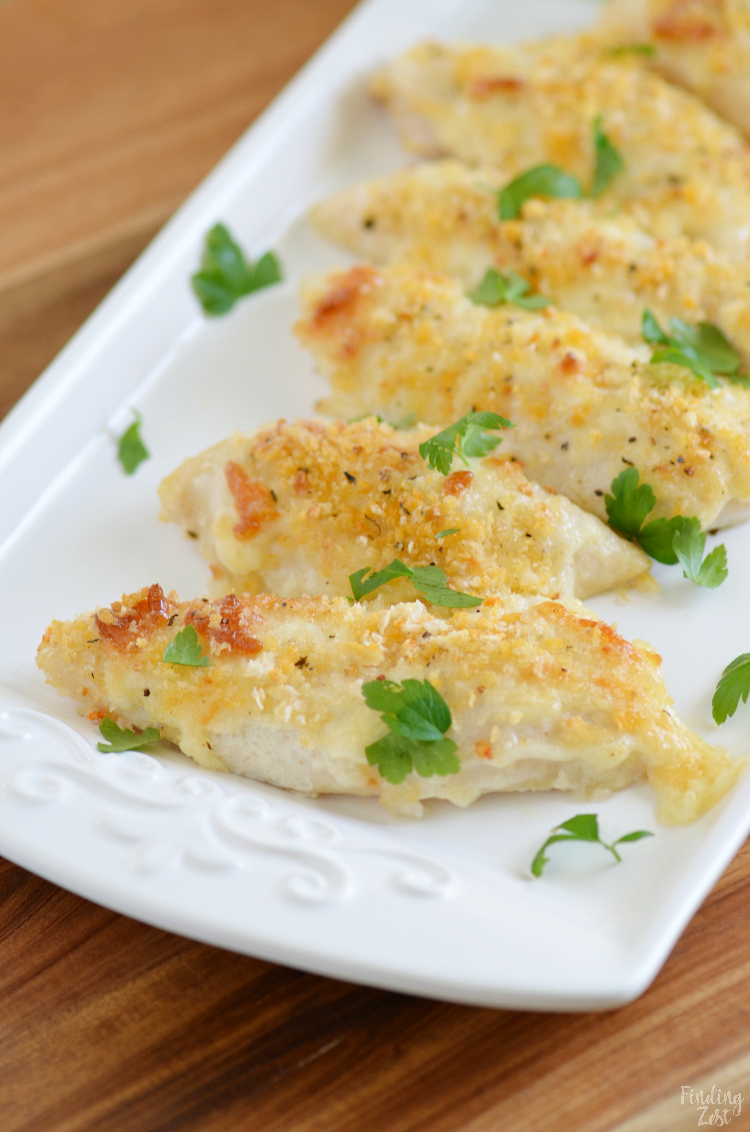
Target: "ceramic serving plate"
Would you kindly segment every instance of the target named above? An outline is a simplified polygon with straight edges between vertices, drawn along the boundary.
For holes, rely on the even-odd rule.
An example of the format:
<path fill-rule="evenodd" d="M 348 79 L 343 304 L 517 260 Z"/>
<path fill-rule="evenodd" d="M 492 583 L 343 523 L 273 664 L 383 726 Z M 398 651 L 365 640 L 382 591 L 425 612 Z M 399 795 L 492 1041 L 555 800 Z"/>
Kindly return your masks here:
<path fill-rule="evenodd" d="M 0 647 L 0 854 L 67 888 L 141 920 L 214 944 L 321 973 L 404 991 L 478 1004 L 533 1009 L 584 1010 L 614 1007 L 641 993 L 658 971 L 683 927 L 743 840 L 750 826 L 750 776 L 717 809 L 690 828 L 658 828 L 649 789 L 639 786 L 596 806 L 580 806 L 559 795 L 487 797 L 465 811 L 435 803 L 421 823 L 394 819 L 370 799 L 307 800 L 242 779 L 202 770 L 172 750 L 109 756 L 97 752 L 98 731 L 46 686 L 33 657 L 50 619 L 66 618 L 156 581 L 186 597 L 204 593 L 208 572 L 177 529 L 158 522 L 157 485 L 180 461 L 229 434 L 283 416 L 308 415 L 323 388 L 291 335 L 298 285 L 305 273 L 347 262 L 345 254 L 315 238 L 304 218 L 309 203 L 352 181 L 396 169 L 407 161 L 383 113 L 366 97 L 365 78 L 375 65 L 424 36 L 505 40 L 581 28 L 596 11 L 586 0 L 370 0 L 359 8 L 195 193 L 0 428 L 0 590 L 5 596 Z M 690 585 L 677 570 L 656 566 L 661 594 L 599 599 L 590 604 L 629 637 L 646 637 L 663 653 L 666 678 L 682 718 L 696 731 L 744 754 L 750 711 L 741 709 L 720 734 L 710 718 L 710 697 L 723 666 L 750 646 L 750 607 L 743 601 L 750 526 L 726 532 L 730 579 L 715 593 Z M 274 246 L 285 265 L 285 283 L 249 297 L 224 319 L 204 320 L 188 286 L 207 229 L 221 218 L 252 254 Z M 531 881 L 528 864 L 552 827 L 579 812 L 597 811 L 606 840 L 643 827 L 658 835 L 626 847 L 620 866 L 595 846 L 558 846 L 542 880 Z M 131 421 L 133 407 L 143 413 L 143 436 L 153 457 L 127 478 L 115 459 L 114 439 Z"/>

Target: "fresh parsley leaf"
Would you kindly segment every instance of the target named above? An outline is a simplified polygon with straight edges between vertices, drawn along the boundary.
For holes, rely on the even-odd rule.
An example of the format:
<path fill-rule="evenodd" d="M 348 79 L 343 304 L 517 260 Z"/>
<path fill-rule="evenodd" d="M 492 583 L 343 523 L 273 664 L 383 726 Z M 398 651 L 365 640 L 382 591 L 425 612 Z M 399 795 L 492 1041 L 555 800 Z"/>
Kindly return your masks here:
<path fill-rule="evenodd" d="M 395 557 L 392 562 L 382 570 L 375 572 L 368 578 L 371 568 L 364 568 L 350 575 L 349 579 L 354 598 L 357 602 L 381 586 L 399 577 L 408 578 L 420 594 L 433 604 L 449 608 L 471 608 L 482 604 L 483 599 L 449 589 L 447 577 L 439 567 L 433 566 L 410 568 Z"/>
<path fill-rule="evenodd" d="M 410 430 L 415 424 L 417 419 L 415 413 L 411 412 L 402 417 L 399 421 L 393 423 L 392 426 L 395 430 L 402 431 Z"/>
<path fill-rule="evenodd" d="M 723 544 L 717 547 L 701 562 L 706 540 L 697 518 L 678 515 L 669 520 L 659 518 L 643 527 L 644 520 L 657 502 L 652 488 L 647 484 L 639 484 L 639 474 L 636 468 L 630 467 L 618 475 L 611 483 L 612 495 L 605 495 L 605 505 L 610 526 L 632 540 L 637 541 L 645 552 L 658 561 L 668 565 L 682 564 L 685 577 L 697 584 L 709 588 L 717 588 L 728 576 L 726 550 Z"/>
<path fill-rule="evenodd" d="M 647 343 L 654 345 L 670 346 L 670 340 L 662 329 L 652 312 L 648 308 L 644 310 L 642 317 L 642 336 Z"/>
<path fill-rule="evenodd" d="M 678 515 L 669 520 L 663 518 L 655 520 L 642 527 L 636 538 L 644 551 L 655 560 L 667 565 L 677 565 L 678 559 L 673 546 L 675 534 L 681 529 L 684 522 L 689 521 Z"/>
<path fill-rule="evenodd" d="M 367 567 L 355 572 L 349 576 L 350 583 L 354 599 L 358 601 L 380 587 L 399 577 L 412 578 L 413 571 L 398 559 L 394 558 L 392 562 L 380 571 L 372 572 L 371 577 L 365 581 L 367 575 L 371 573 L 372 567 Z"/>
<path fill-rule="evenodd" d="M 428 777 L 434 774 L 445 775 L 459 772 L 461 763 L 455 755 L 456 745 L 452 740 L 444 739 L 428 742 L 422 742 L 412 739 L 406 739 L 396 734 L 389 734 L 366 748 L 366 755 L 370 765 L 377 765 L 382 777 L 394 784 L 401 783 L 414 768 L 420 776 Z"/>
<path fill-rule="evenodd" d="M 618 475 L 612 482 L 611 487 L 612 495 L 604 496 L 609 525 L 631 539 L 637 538 L 645 519 L 656 504 L 656 496 L 649 484 L 639 485 L 639 471 L 631 466 Z"/>
<path fill-rule="evenodd" d="M 531 865 L 531 872 L 536 877 L 541 876 L 544 868 L 549 860 L 545 852 L 552 844 L 563 841 L 585 841 L 599 844 L 611 853 L 617 862 L 621 862 L 621 857 L 616 848 L 619 844 L 636 841 L 654 835 L 649 831 L 634 831 L 609 844 L 600 839 L 597 814 L 580 814 L 553 829 L 552 834 L 537 853 Z M 564 830 L 566 833 L 556 833 L 556 830 Z"/>
<path fill-rule="evenodd" d="M 550 305 L 550 301 L 541 295 L 528 293 L 532 287 L 529 282 L 512 270 L 507 277 L 493 268 L 489 268 L 478 288 L 468 296 L 475 303 L 492 307 L 507 303 L 511 303 L 526 310 L 538 310 Z"/>
<path fill-rule="evenodd" d="M 664 362 L 680 366 L 689 370 L 700 380 L 706 383 L 710 388 L 715 389 L 719 388 L 720 384 L 710 369 L 701 363 L 694 350 L 688 346 L 678 349 L 655 349 L 649 364 L 656 364 Z"/>
<path fill-rule="evenodd" d="M 468 467 L 467 457 L 483 456 L 487 454 L 501 443 L 501 439 L 490 436 L 484 429 L 514 428 L 512 422 L 497 414 L 485 411 L 472 411 L 447 428 L 419 446 L 419 453 L 432 467 L 444 475 L 449 475 L 454 456 L 458 455 Z"/>
<path fill-rule="evenodd" d="M 439 539 L 442 538 L 447 537 L 454 534 L 459 533 L 460 529 L 458 528 L 450 528 L 437 533 L 435 537 Z"/>
<path fill-rule="evenodd" d="M 633 43 L 631 44 L 624 44 L 610 47 L 606 53 L 612 57 L 620 57 L 629 54 L 635 54 L 650 58 L 657 56 L 657 48 L 652 43 Z"/>
<path fill-rule="evenodd" d="M 139 734 L 134 731 L 120 728 L 108 715 L 100 722 L 99 729 L 102 736 L 106 741 L 108 745 L 101 743 L 97 744 L 98 750 L 105 753 L 114 753 L 138 749 L 144 746 L 157 742 L 161 736 L 157 728 L 147 728 Z"/>
<path fill-rule="evenodd" d="M 460 762 L 455 753 L 457 746 L 455 742 L 444 737 L 452 722 L 450 710 L 444 699 L 428 680 L 407 679 L 400 685 L 390 680 L 372 681 L 362 685 L 362 693 L 368 706 L 382 713 L 381 718 L 391 733 L 365 748 L 369 765 L 377 765 L 382 776 L 391 783 L 401 783 L 413 768 L 423 777 L 456 773 L 460 770 Z"/>
<path fill-rule="evenodd" d="M 717 374 L 743 385 L 750 384 L 746 376 L 740 373 L 741 357 L 719 328 L 713 324 L 703 321 L 694 326 L 678 318 L 670 319 L 670 334 L 665 333 L 650 310 L 645 310 L 642 319 L 642 334 L 645 341 L 656 347 L 651 359 L 651 363 L 668 362 L 687 368 L 712 388 L 719 388 Z"/>
<path fill-rule="evenodd" d="M 739 655 L 725 668 L 719 681 L 712 702 L 712 714 L 716 723 L 721 724 L 737 710 L 741 698 L 746 704 L 750 690 L 750 653 Z"/>
<path fill-rule="evenodd" d="M 119 440 L 118 451 L 118 458 L 126 474 L 132 475 L 140 464 L 151 456 L 142 440 L 139 432 L 142 422 L 142 417 L 138 411 L 134 410 L 136 419 L 128 428 Z"/>
<path fill-rule="evenodd" d="M 438 567 L 432 566 L 414 568 L 412 578 L 413 583 L 418 592 L 424 596 L 430 603 L 447 608 L 473 608 L 482 604 L 483 599 L 472 595 L 449 589 L 447 575 Z"/>
<path fill-rule="evenodd" d="M 516 178 L 503 188 L 499 194 L 499 220 L 513 219 L 518 216 L 523 205 L 527 199 L 537 196 L 567 199 L 579 199 L 584 195 L 580 184 L 577 179 L 551 164 L 542 164 L 527 171 Z"/>
<path fill-rule="evenodd" d="M 202 648 L 194 625 L 189 625 L 176 635 L 166 648 L 162 661 L 173 665 L 177 664 L 187 666 L 204 667 L 210 665 L 210 659 L 208 655 L 202 655 Z"/>
<path fill-rule="evenodd" d="M 267 252 L 254 264 L 248 261 L 224 224 L 219 223 L 208 232 L 201 262 L 201 270 L 191 277 L 192 287 L 206 315 L 217 316 L 229 312 L 238 299 L 281 280 L 282 276 L 280 264 L 273 252 Z"/>
<path fill-rule="evenodd" d="M 726 549 L 723 544 L 718 546 L 703 560 L 706 538 L 705 534 L 701 533 L 699 521 L 694 518 L 683 520 L 681 529 L 676 532 L 673 541 L 673 549 L 683 568 L 684 576 L 696 584 L 713 589 L 721 585 L 728 575 Z"/>
<path fill-rule="evenodd" d="M 594 134 L 595 168 L 591 194 L 593 198 L 599 197 L 610 185 L 612 181 L 625 167 L 625 162 L 618 150 L 614 147 L 609 138 L 602 130 L 602 116 L 600 115 L 594 120 Z"/>

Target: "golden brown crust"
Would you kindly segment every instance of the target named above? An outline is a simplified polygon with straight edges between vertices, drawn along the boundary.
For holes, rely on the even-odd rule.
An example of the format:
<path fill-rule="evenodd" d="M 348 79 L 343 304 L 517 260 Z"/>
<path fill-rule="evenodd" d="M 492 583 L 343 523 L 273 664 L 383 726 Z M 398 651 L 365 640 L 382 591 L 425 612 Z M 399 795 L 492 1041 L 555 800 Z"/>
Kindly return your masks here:
<path fill-rule="evenodd" d="M 557 306 L 642 346 L 642 314 L 648 307 L 665 327 L 674 316 L 692 323 L 709 320 L 719 326 L 750 365 L 750 269 L 725 261 L 703 241 L 657 238 L 646 233 L 624 214 L 601 217 L 591 201 L 531 199 L 517 220 L 499 221 L 496 192 L 503 183 L 495 169 L 476 170 L 453 160 L 412 165 L 393 175 L 347 189 L 313 208 L 311 218 L 320 232 L 353 252 L 383 265 L 403 261 L 454 276 L 468 292 L 478 286 L 488 267 L 515 271 Z"/>
<path fill-rule="evenodd" d="M 247 435 L 237 435 L 181 465 L 159 488 L 164 516 L 191 531 L 221 584 L 250 592 L 351 594 L 349 575 L 363 568 L 382 569 L 397 557 L 409 567 L 437 565 L 445 572 L 452 588 L 481 597 L 508 588 L 519 593 L 586 597 L 640 579 L 648 569 L 647 557 L 570 503 L 529 483 L 520 464 L 502 455 L 505 439 L 496 454 L 472 461 L 471 471 L 459 465 L 447 478 L 431 468 L 419 453 L 419 445 L 435 434 L 435 429 L 422 425 L 404 432 L 372 418 L 351 423 L 283 422 Z M 237 533 L 237 512 L 222 479 L 227 460 L 274 495 L 275 516 L 250 541 Z M 400 601 L 416 597 L 416 590 L 404 580 L 379 590 L 379 600 Z M 338 354 L 342 348 L 335 328 L 331 328 Z M 447 529 L 457 533 L 438 538 Z"/>
<path fill-rule="evenodd" d="M 322 404 L 328 412 L 345 415 L 377 411 L 394 418 L 409 412 L 443 427 L 475 408 L 495 411 L 511 419 L 517 427 L 505 436 L 505 448 L 522 458 L 529 477 L 564 493 L 575 502 L 606 520 L 604 497 L 616 475 L 632 464 L 653 487 L 658 501 L 652 516 L 695 515 L 707 529 L 743 514 L 750 501 L 750 391 L 727 383 L 714 392 L 678 366 L 648 364 L 619 340 L 587 326 L 574 316 L 549 308 L 535 314 L 507 306 L 491 309 L 470 302 L 451 279 L 401 264 L 379 271 L 380 284 L 361 296 L 355 312 L 368 342 L 354 354 L 343 357 L 337 339 L 327 340 L 319 333 L 310 333 L 307 311 L 313 310 L 329 288 L 341 286 L 339 273 L 311 281 L 303 298 L 306 314 L 296 328 L 300 339 L 313 350 L 318 365 L 332 383 L 333 395 Z"/>
<path fill-rule="evenodd" d="M 350 606 L 342 599 L 238 597 L 238 621 L 250 626 L 262 649 L 251 657 L 214 638 L 207 641 L 210 666 L 196 669 L 162 662 L 163 652 L 179 631 L 196 618 L 221 618 L 221 602 L 178 602 L 171 625 L 150 624 L 125 651 L 109 649 L 96 637 L 95 622 L 139 607 L 148 591 L 124 597 L 117 611 L 100 611 L 68 623 L 53 622 L 45 635 L 37 659 L 54 687 L 75 699 L 83 713 L 109 713 L 126 726 L 154 726 L 203 765 L 234 766 L 283 785 L 377 795 L 398 812 L 418 812 L 420 799 L 443 796 L 464 806 L 486 790 L 570 788 L 590 794 L 622 787 L 646 772 L 658 795 L 662 821 L 690 821 L 718 800 L 736 778 L 741 766 L 685 729 L 675 717 L 661 677 L 659 657 L 646 645 L 624 641 L 614 630 L 573 605 L 511 597 L 489 600 L 477 610 L 458 612 L 448 621 L 432 616 L 419 602 L 382 608 Z M 361 682 L 381 676 L 400 681 L 408 677 L 428 678 L 450 705 L 462 771 L 454 775 L 421 777 L 413 771 L 399 787 L 386 782 L 367 761 L 363 749 L 386 732 L 377 713 L 368 709 L 361 694 Z M 274 778 L 274 742 L 280 750 Z M 281 758 L 293 745 L 294 760 Z"/>
<path fill-rule="evenodd" d="M 384 69 L 373 82 L 374 93 L 389 104 L 406 143 L 428 156 L 453 155 L 474 165 L 497 165 L 509 179 L 541 163 L 552 163 L 577 177 L 586 192 L 591 186 L 594 166 L 593 121 L 600 116 L 610 140 L 624 157 L 625 167 L 596 202 L 603 215 L 619 203 L 648 231 L 660 236 L 703 238 L 734 260 L 747 260 L 750 234 L 745 220 L 750 211 L 750 154 L 740 134 L 687 93 L 670 86 L 633 56 L 609 58 L 597 36 L 583 35 L 509 47 L 418 45 Z M 511 75 L 520 81 L 513 90 L 495 89 L 489 97 L 476 98 L 476 90 L 486 91 L 493 77 Z"/>

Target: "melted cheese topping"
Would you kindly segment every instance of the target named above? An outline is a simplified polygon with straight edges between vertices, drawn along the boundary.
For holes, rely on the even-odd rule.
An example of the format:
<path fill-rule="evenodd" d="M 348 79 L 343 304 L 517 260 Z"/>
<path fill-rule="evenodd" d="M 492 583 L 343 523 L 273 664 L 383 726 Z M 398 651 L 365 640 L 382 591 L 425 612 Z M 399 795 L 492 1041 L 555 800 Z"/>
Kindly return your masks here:
<path fill-rule="evenodd" d="M 633 345 L 642 345 L 642 313 L 648 307 L 665 328 L 673 316 L 692 323 L 710 321 L 718 325 L 750 364 L 750 269 L 726 262 L 706 243 L 654 237 L 640 229 L 629 216 L 602 218 L 591 201 L 546 201 L 536 198 L 525 203 L 521 219 L 498 221 L 496 196 L 489 190 L 502 184 L 495 170 L 476 171 L 459 162 L 446 160 L 411 166 L 391 176 L 349 188 L 316 206 L 310 216 L 318 231 L 355 253 L 382 265 L 404 260 L 426 269 L 444 272 L 457 278 L 466 290 L 476 288 L 490 265 L 504 272 L 515 270 L 557 306 L 577 314 L 587 322 L 619 334 Z"/>
<path fill-rule="evenodd" d="M 700 96 L 722 116 L 748 133 L 750 129 L 750 6 L 747 0 L 615 0 L 604 7 L 601 25 L 596 31 L 608 45 L 652 42 L 656 49 L 655 56 L 647 61 L 666 78 L 686 87 Z"/>
<path fill-rule="evenodd" d="M 646 364 L 620 340 L 586 326 L 574 316 L 550 308 L 534 313 L 507 306 L 491 309 L 470 302 L 451 279 L 403 265 L 381 270 L 359 268 L 311 281 L 303 298 L 305 314 L 296 331 L 332 384 L 334 394 L 323 403 L 324 410 L 343 417 L 378 411 L 394 419 L 413 411 L 419 419 L 446 426 L 474 407 L 499 412 L 517 425 L 505 438 L 505 447 L 522 458 L 530 477 L 567 495 L 581 506 L 605 519 L 604 494 L 624 467 L 634 465 L 657 494 L 653 517 L 697 516 L 706 529 L 744 518 L 750 498 L 750 391 L 729 383 L 714 391 L 678 366 Z M 331 308 L 331 296 L 347 294 L 338 307 Z"/>
<path fill-rule="evenodd" d="M 625 166 L 596 203 L 603 215 L 621 204 L 644 228 L 657 236 L 703 238 L 734 260 L 746 260 L 750 249 L 750 153 L 741 135 L 686 92 L 673 88 L 631 55 L 612 60 L 592 36 L 505 47 L 419 45 L 382 70 L 373 83 L 374 93 L 389 105 L 405 143 L 427 156 L 453 155 L 475 165 L 496 164 L 508 180 L 539 164 L 549 162 L 576 176 L 588 192 L 594 173 L 593 122 L 601 115 L 604 131 L 624 158 Z"/>
<path fill-rule="evenodd" d="M 94 720 L 109 714 L 126 727 L 153 727 L 204 766 L 229 769 L 297 790 L 373 794 L 395 812 L 419 816 L 424 798 L 444 798 L 464 807 L 487 791 L 560 788 L 589 798 L 623 787 L 645 775 L 655 790 L 662 822 L 689 822 L 718 801 L 734 782 L 743 764 L 689 732 L 675 716 L 660 674 L 660 658 L 645 643 L 629 643 L 578 606 L 507 595 L 444 621 L 417 601 L 382 609 L 322 598 L 283 599 L 269 595 L 182 603 L 156 586 L 125 597 L 111 608 L 47 628 L 37 659 L 52 685 Z M 450 705 L 461 768 L 456 775 L 421 777 L 413 770 L 399 786 L 386 782 L 365 757 L 365 747 L 388 732 L 377 713 L 365 706 L 361 683 L 381 676 L 397 681 L 428 678 Z M 202 669 L 162 662 L 166 646 L 188 624 L 194 624 L 211 663 Z M 112 640 L 100 627 L 128 619 L 128 638 Z M 250 656 L 246 646 L 249 636 L 256 643 Z"/>
<path fill-rule="evenodd" d="M 436 433 L 429 425 L 401 432 L 372 418 L 350 424 L 303 421 L 232 437 L 180 466 L 160 487 L 163 515 L 190 531 L 222 587 L 255 593 L 351 595 L 349 575 L 362 568 L 381 569 L 397 557 L 409 567 L 436 565 L 446 572 L 452 588 L 481 597 L 507 589 L 520 593 L 585 598 L 643 577 L 650 566 L 645 554 L 568 501 L 528 482 L 519 463 L 497 454 L 473 460 L 469 472 L 457 457 L 448 478 L 429 467 L 419 454 L 419 445 Z M 377 591 L 382 601 L 411 600 L 417 596 L 412 584 L 401 579 Z M 254 525 L 248 529 L 246 492 L 237 490 L 237 483 L 255 485 L 253 500 L 272 501 L 272 509 L 250 509 Z M 454 527 L 458 533 L 438 540 L 437 534 Z"/>

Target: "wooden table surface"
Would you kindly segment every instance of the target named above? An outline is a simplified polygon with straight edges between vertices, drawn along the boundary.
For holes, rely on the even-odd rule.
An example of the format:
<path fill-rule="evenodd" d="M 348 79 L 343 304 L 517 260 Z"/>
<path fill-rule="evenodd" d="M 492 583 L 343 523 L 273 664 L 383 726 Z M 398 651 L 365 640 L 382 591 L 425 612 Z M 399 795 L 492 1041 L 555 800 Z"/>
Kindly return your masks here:
<path fill-rule="evenodd" d="M 700 1110 L 680 1103 L 681 1086 L 742 1093 L 746 1100 L 731 1129 L 750 1128 L 750 848 L 745 847 L 694 918 L 653 987 L 637 1003 L 608 1014 L 548 1015 L 461 1007 L 336 982 L 205 946 L 132 921 L 78 898 L 6 862 L 0 862 L 0 1130 L 6 1132 L 443 1132 L 679 1132 L 699 1126 Z M 5 413 L 90 312 L 161 224 L 353 5 L 351 0 L 0 0 L 0 413 Z"/>

